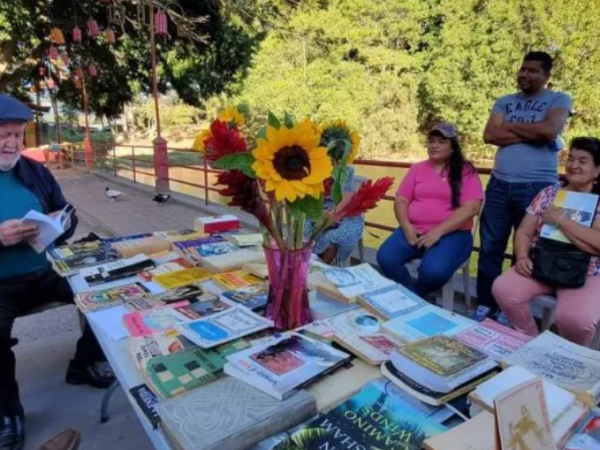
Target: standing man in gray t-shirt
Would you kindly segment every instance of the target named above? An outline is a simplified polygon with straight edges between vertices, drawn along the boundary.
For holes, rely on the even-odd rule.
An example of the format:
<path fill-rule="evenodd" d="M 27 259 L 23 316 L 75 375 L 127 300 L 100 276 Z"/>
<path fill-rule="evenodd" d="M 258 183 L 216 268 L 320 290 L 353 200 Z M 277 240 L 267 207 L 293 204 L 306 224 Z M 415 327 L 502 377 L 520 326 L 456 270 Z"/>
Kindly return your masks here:
<path fill-rule="evenodd" d="M 558 152 L 562 147 L 561 133 L 572 110 L 572 99 L 566 94 L 546 89 L 553 63 L 552 58 L 545 52 L 531 52 L 525 56 L 517 76 L 519 92 L 502 97 L 494 105 L 484 132 L 484 142 L 498 146 L 492 176 L 487 186 L 484 210 L 480 222 L 480 234 L 481 246 L 478 265 L 477 288 L 479 307 L 473 318 L 480 320 L 499 312 L 491 293 L 492 282 L 501 274 L 504 255 L 511 232 L 519 226 L 530 203 L 540 190 L 557 181 Z"/>

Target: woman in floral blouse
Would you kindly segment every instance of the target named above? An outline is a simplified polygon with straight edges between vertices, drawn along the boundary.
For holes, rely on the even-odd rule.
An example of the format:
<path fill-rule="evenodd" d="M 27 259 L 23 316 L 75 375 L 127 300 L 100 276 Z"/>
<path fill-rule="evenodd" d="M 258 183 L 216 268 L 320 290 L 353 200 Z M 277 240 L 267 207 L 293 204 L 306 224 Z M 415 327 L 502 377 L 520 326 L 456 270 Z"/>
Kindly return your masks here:
<path fill-rule="evenodd" d="M 497 279 L 493 286 L 493 295 L 516 329 L 531 336 L 536 336 L 539 332 L 532 316 L 529 304 L 537 295 L 552 294 L 557 297 L 556 321 L 560 334 L 568 340 L 583 345 L 588 344 L 593 337 L 596 325 L 600 319 L 600 222 L 600 205 L 597 209 L 591 228 L 581 225 L 564 215 L 562 210 L 552 205 L 559 190 L 600 194 L 600 139 L 581 137 L 572 141 L 566 169 L 566 182 L 550 186 L 540 192 L 527 210 L 527 214 L 515 236 L 515 255 L 517 259 L 516 265 Z M 533 264 L 529 254 L 539 235 L 541 227 L 546 223 L 554 225 L 579 249 L 592 255 L 586 283 L 580 288 L 571 289 L 551 287 L 532 278 Z"/>

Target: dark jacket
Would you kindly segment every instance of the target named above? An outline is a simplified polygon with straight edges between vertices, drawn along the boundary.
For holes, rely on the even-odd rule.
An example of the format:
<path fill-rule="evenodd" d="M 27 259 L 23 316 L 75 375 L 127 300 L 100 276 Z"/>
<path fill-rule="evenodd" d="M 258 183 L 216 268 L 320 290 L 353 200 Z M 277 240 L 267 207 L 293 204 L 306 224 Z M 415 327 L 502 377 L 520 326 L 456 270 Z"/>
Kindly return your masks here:
<path fill-rule="evenodd" d="M 60 210 L 66 206 L 67 202 L 58 183 L 48 169 L 40 163 L 29 158 L 22 156 L 15 167 L 15 174 L 39 200 L 42 206 L 44 214 L 48 214 Z M 78 220 L 74 211 L 71 216 L 71 226 L 63 235 L 58 238 L 55 244 L 59 245 L 63 243 L 73 235 L 78 224 Z"/>

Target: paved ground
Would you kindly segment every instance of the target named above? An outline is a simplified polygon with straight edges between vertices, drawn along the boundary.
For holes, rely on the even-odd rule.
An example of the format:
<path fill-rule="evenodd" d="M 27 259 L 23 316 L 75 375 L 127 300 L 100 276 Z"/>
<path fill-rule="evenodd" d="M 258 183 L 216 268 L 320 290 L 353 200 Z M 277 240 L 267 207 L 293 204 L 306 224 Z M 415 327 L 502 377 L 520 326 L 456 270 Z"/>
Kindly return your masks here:
<path fill-rule="evenodd" d="M 122 391 L 117 391 L 110 404 L 111 420 L 106 424 L 99 424 L 100 400 L 103 392 L 92 388 L 67 385 L 63 380 L 67 365 L 74 352 L 75 343 L 79 335 L 79 327 L 75 306 L 65 306 L 16 320 L 14 335 L 21 341 L 16 348 L 21 395 L 26 411 L 27 442 L 24 450 L 35 450 L 44 442 L 57 433 L 69 427 L 80 430 L 83 434 L 84 450 L 142 450 L 151 449 L 151 445 Z M 111 183 L 91 175 L 83 175 L 68 171 L 56 171 L 56 175 L 68 200 L 77 208 L 80 224 L 75 239 L 91 232 L 104 236 L 130 234 L 148 231 L 191 227 L 194 218 L 200 215 L 199 211 L 177 203 L 159 206 L 152 202 L 150 194 Z M 123 200 L 112 203 L 103 195 L 106 185 L 125 193 Z"/>

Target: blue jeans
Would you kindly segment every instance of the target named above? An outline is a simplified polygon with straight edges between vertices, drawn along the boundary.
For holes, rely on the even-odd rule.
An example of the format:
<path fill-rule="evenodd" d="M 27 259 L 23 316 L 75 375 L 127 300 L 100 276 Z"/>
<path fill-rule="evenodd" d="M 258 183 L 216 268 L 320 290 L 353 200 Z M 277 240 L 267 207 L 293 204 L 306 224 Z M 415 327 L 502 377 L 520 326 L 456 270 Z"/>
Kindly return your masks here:
<path fill-rule="evenodd" d="M 493 281 L 501 274 L 504 257 L 511 231 L 517 229 L 525 216 L 527 208 L 539 192 L 546 187 L 553 184 L 552 182 L 511 183 L 500 180 L 492 176 L 486 188 L 485 206 L 480 221 L 480 239 L 481 245 L 478 263 L 477 287 L 478 304 L 488 306 L 495 312 L 499 309 L 491 293 Z"/>
<path fill-rule="evenodd" d="M 469 256 L 472 250 L 473 240 L 471 232 L 462 230 L 456 231 L 443 236 L 436 244 L 429 249 L 420 249 L 409 244 L 402 229 L 398 228 L 392 234 L 381 246 L 377 254 L 377 261 L 382 271 L 385 276 L 410 289 L 420 296 L 425 296 L 442 288 Z M 421 258 L 417 281 L 414 283 L 405 264 L 417 258 Z"/>

